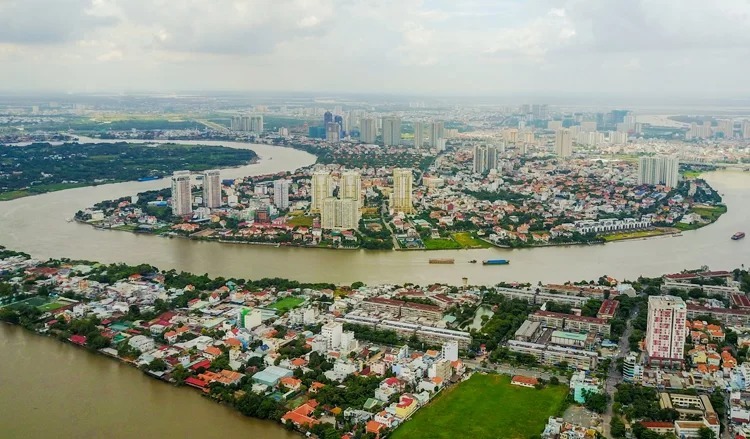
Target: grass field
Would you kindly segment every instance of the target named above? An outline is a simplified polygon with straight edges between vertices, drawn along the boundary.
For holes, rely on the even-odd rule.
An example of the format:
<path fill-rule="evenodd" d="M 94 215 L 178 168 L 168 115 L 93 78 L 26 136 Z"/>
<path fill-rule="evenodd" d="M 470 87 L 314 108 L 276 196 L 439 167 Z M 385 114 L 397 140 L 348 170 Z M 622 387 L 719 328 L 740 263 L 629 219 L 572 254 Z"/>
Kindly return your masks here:
<path fill-rule="evenodd" d="M 291 226 L 298 226 L 311 227 L 313 223 L 313 216 L 295 216 L 286 222 Z"/>
<path fill-rule="evenodd" d="M 711 222 L 715 221 L 723 214 L 727 212 L 727 207 L 723 205 L 712 207 L 694 207 L 691 211 L 700 215 L 705 219 Z"/>
<path fill-rule="evenodd" d="M 488 248 L 492 246 L 488 243 L 474 237 L 468 232 L 457 232 L 452 235 L 453 239 L 464 248 Z"/>
<path fill-rule="evenodd" d="M 458 249 L 464 248 L 460 244 L 452 239 L 448 238 L 444 238 L 436 239 L 428 238 L 423 240 L 424 246 L 425 244 L 425 249 L 430 250 Z"/>
<path fill-rule="evenodd" d="M 56 301 L 55 302 L 51 302 L 37 307 L 40 311 L 44 312 L 53 311 L 53 310 L 61 308 L 65 306 L 66 305 Z"/>
<path fill-rule="evenodd" d="M 683 171 L 682 176 L 686 179 L 694 179 L 700 176 L 702 172 L 693 170 Z"/>
<path fill-rule="evenodd" d="M 279 300 L 271 305 L 269 306 L 275 309 L 282 313 L 284 313 L 298 306 L 303 303 L 305 299 L 297 297 L 291 297 L 291 296 Z"/>
<path fill-rule="evenodd" d="M 610 242 L 614 241 L 632 239 L 650 237 L 663 235 L 669 233 L 662 230 L 635 230 L 635 231 L 615 233 L 604 235 L 601 236 L 606 242 Z"/>
<path fill-rule="evenodd" d="M 479 439 L 525 439 L 539 436 L 542 432 L 549 416 L 555 415 L 562 405 L 567 393 L 567 386 L 554 386 L 539 390 L 510 385 L 510 377 L 499 375 L 488 375 L 474 374 L 470 379 L 449 390 L 445 391 L 396 430 L 390 438 L 395 439 L 419 438 L 442 439 L 466 438 Z"/>

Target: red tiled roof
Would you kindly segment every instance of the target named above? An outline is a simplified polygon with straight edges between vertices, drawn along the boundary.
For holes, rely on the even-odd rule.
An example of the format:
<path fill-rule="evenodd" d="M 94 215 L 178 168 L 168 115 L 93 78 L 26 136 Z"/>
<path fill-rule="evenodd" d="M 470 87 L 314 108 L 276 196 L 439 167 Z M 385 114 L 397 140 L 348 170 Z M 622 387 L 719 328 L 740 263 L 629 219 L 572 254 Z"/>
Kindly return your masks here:
<path fill-rule="evenodd" d="M 534 385 L 538 384 L 538 379 L 533 377 L 529 377 L 520 375 L 517 375 L 512 377 L 511 383 L 517 382 L 518 383 L 529 385 Z"/>

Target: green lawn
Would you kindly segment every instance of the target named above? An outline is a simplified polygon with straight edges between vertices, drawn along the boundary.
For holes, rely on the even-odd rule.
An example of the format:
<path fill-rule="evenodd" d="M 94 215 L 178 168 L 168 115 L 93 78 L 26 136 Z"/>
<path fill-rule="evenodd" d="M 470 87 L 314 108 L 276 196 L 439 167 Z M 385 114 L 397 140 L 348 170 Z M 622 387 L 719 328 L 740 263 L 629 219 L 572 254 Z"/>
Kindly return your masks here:
<path fill-rule="evenodd" d="M 464 248 L 460 244 L 452 239 L 448 238 L 443 238 L 437 239 L 427 238 L 423 240 L 424 245 L 426 250 L 458 249 Z"/>
<path fill-rule="evenodd" d="M 467 232 L 457 232 L 452 235 L 453 239 L 463 247 L 466 248 L 488 248 L 492 246 L 490 244 L 480 239 L 474 237 L 471 233 Z"/>
<path fill-rule="evenodd" d="M 451 439 L 460 438 L 483 439 L 487 438 L 522 439 L 539 436 L 542 432 L 549 416 L 556 415 L 567 395 L 567 386 L 553 386 L 539 390 L 510 385 L 510 377 L 501 375 L 488 375 L 474 374 L 470 379 L 451 389 L 445 391 L 396 430 L 390 438 L 395 439 L 420 438 Z"/>
<path fill-rule="evenodd" d="M 298 306 L 303 303 L 305 299 L 297 297 L 290 296 L 279 300 L 271 305 L 269 306 L 272 308 L 277 309 L 280 313 L 284 313 Z"/>
<path fill-rule="evenodd" d="M 607 242 L 611 242 L 614 241 L 630 239 L 650 237 L 663 235 L 668 232 L 660 230 L 638 230 L 634 231 L 615 233 L 600 236 Z"/>
<path fill-rule="evenodd" d="M 40 311 L 45 312 L 52 311 L 61 308 L 65 306 L 66 305 L 56 301 L 55 302 L 51 302 L 37 307 Z"/>
<path fill-rule="evenodd" d="M 286 222 L 291 226 L 295 227 L 299 226 L 310 227 L 313 225 L 313 216 L 296 216 L 291 218 Z"/>
<path fill-rule="evenodd" d="M 687 170 L 682 173 L 683 178 L 688 179 L 694 179 L 700 176 L 702 172 L 701 171 L 691 170 Z"/>

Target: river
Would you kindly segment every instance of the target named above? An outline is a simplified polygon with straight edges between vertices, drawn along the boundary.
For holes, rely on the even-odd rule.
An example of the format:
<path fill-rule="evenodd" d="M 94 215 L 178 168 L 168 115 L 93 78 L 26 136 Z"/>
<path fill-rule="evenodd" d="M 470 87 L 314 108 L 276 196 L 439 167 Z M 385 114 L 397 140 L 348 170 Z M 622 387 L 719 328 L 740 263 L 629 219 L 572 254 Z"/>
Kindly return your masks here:
<path fill-rule="evenodd" d="M 0 350 L 3 354 L 0 363 L 0 438 L 159 438 L 183 438 L 192 437 L 226 439 L 242 439 L 250 437 L 277 439 L 291 439 L 301 437 L 272 422 L 243 417 L 239 412 L 202 398 L 197 391 L 187 388 L 177 388 L 148 377 L 138 370 L 119 362 L 49 338 L 36 335 L 22 328 L 0 324 Z"/>
<path fill-rule="evenodd" d="M 714 269 L 731 269 L 743 263 L 750 264 L 750 240 L 732 241 L 729 237 L 736 232 L 750 230 L 750 172 L 720 171 L 705 174 L 704 178 L 723 195 L 729 209 L 716 223 L 698 230 L 685 232 L 681 237 L 665 237 L 588 246 L 572 246 L 520 249 L 447 250 L 438 252 L 339 250 L 260 246 L 172 239 L 114 231 L 98 230 L 86 225 L 66 222 L 77 211 L 99 201 L 165 187 L 169 184 L 168 179 L 148 182 L 129 182 L 66 190 L 0 203 L 0 244 L 13 249 L 25 251 L 38 258 L 65 257 L 106 262 L 149 263 L 163 269 L 174 269 L 217 276 L 246 278 L 281 277 L 313 282 L 351 283 L 357 281 L 372 283 L 438 282 L 460 284 L 465 276 L 471 284 L 491 284 L 499 282 L 557 282 L 597 278 L 604 274 L 620 278 L 632 279 L 640 275 L 654 275 L 707 265 Z M 261 158 L 260 163 L 222 171 L 222 179 L 290 170 L 312 164 L 315 158 L 308 153 L 288 148 L 232 142 L 202 142 L 185 143 L 208 143 L 255 150 Z M 509 266 L 485 266 L 467 261 L 503 258 L 512 260 Z M 456 259 L 455 265 L 430 265 L 428 259 L 436 256 Z"/>

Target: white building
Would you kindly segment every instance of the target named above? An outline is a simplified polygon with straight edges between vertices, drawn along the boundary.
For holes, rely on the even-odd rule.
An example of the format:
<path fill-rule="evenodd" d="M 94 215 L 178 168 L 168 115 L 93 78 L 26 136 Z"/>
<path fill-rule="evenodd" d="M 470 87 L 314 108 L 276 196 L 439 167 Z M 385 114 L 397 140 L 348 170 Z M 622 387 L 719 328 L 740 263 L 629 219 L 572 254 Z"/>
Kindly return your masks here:
<path fill-rule="evenodd" d="M 172 178 L 172 211 L 174 215 L 179 216 L 190 215 L 192 211 L 191 176 L 189 171 L 174 171 Z"/>
<path fill-rule="evenodd" d="M 574 224 L 576 231 L 582 234 L 595 233 L 608 233 L 626 230 L 636 230 L 652 227 L 652 219 L 648 216 L 644 216 L 640 219 L 630 218 L 618 219 L 584 220 L 576 221 Z"/>
<path fill-rule="evenodd" d="M 323 229 L 336 230 L 352 230 L 358 228 L 360 217 L 359 202 L 351 198 L 338 199 L 334 197 L 324 199 L 321 211 L 321 226 Z"/>
<path fill-rule="evenodd" d="M 665 295 L 667 296 L 649 296 L 648 308 L 647 329 L 645 341 L 645 348 L 648 358 L 648 362 L 666 365 L 682 364 L 684 357 L 684 347 L 685 343 L 687 310 L 685 302 L 679 297 Z"/>
<path fill-rule="evenodd" d="M 488 150 L 486 146 L 482 145 L 477 145 L 474 147 L 473 170 L 474 173 L 481 174 L 485 173 L 489 170 L 488 163 Z"/>
<path fill-rule="evenodd" d="M 671 187 L 677 187 L 679 180 L 679 159 L 675 157 L 639 157 L 639 164 L 638 185 L 646 184 L 651 185 L 665 185 Z"/>
<path fill-rule="evenodd" d="M 154 349 L 155 345 L 154 340 L 149 337 L 141 335 L 136 335 L 132 337 L 128 340 L 129 346 L 142 352 L 147 352 Z"/>
<path fill-rule="evenodd" d="M 312 174 L 311 187 L 311 212 L 320 212 L 322 207 L 323 201 L 331 196 L 332 192 L 332 178 L 329 172 L 323 171 L 319 171 Z"/>
<path fill-rule="evenodd" d="M 275 206 L 279 209 L 288 209 L 289 205 L 289 190 L 290 184 L 289 180 L 284 179 L 280 180 L 274 180 L 274 202 Z"/>
<path fill-rule="evenodd" d="M 396 212 L 413 213 L 412 196 L 412 191 L 413 177 L 411 168 L 394 168 L 393 172 L 394 188 L 391 198 L 390 208 Z"/>
<path fill-rule="evenodd" d="M 220 170 L 208 170 L 203 173 L 203 202 L 204 206 L 213 209 L 221 206 L 221 191 Z"/>
<path fill-rule="evenodd" d="M 566 157 L 570 157 L 572 154 L 572 136 L 570 130 L 566 129 L 558 129 L 555 134 L 555 152 L 557 156 L 565 158 Z"/>
<path fill-rule="evenodd" d="M 361 174 L 355 171 L 346 171 L 341 174 L 339 193 L 339 198 L 346 199 L 346 198 L 355 200 L 358 204 L 358 206 L 362 206 L 363 202 L 361 191 L 362 193 L 361 182 Z"/>
<path fill-rule="evenodd" d="M 382 119 L 383 129 L 383 144 L 386 146 L 393 146 L 400 145 L 401 141 L 401 119 L 396 117 L 385 117 Z"/>
<path fill-rule="evenodd" d="M 430 129 L 428 133 L 428 141 L 429 147 L 434 148 L 441 150 L 444 144 L 440 141 L 445 139 L 444 128 L 444 122 L 440 121 L 435 121 L 430 124 Z"/>
<path fill-rule="evenodd" d="M 442 347 L 442 354 L 443 358 L 449 361 L 453 362 L 458 360 L 459 350 L 459 345 L 457 341 L 449 341 L 444 343 Z"/>
<path fill-rule="evenodd" d="M 414 136 L 414 144 L 415 148 L 419 148 L 423 146 L 424 138 L 424 124 L 421 122 L 413 122 Z"/>
<path fill-rule="evenodd" d="M 374 144 L 376 140 L 377 134 L 377 123 L 376 119 L 370 118 L 363 118 L 360 123 L 360 141 L 364 143 L 370 144 Z"/>
<path fill-rule="evenodd" d="M 249 131 L 251 131 L 257 133 L 262 133 L 264 129 L 263 115 L 256 115 L 250 117 L 249 126 Z"/>
<path fill-rule="evenodd" d="M 331 322 L 322 326 L 321 331 L 321 335 L 325 338 L 326 342 L 326 346 L 328 350 L 340 348 L 342 340 L 343 330 L 343 324 L 339 322 Z"/>
<path fill-rule="evenodd" d="M 340 141 L 341 128 L 339 124 L 335 122 L 328 122 L 326 125 L 326 140 L 330 142 L 336 142 Z"/>

